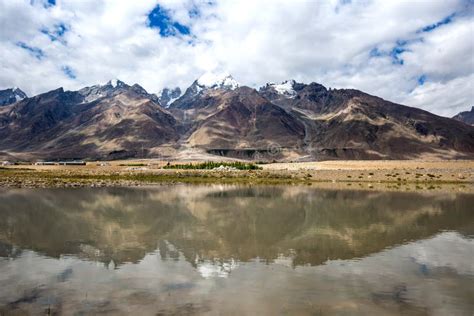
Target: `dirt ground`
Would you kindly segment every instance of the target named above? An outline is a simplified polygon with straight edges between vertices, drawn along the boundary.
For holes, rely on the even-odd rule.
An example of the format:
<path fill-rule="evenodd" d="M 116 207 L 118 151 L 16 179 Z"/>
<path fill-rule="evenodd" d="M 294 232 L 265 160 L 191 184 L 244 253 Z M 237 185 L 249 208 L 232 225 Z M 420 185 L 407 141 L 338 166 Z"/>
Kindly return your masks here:
<path fill-rule="evenodd" d="M 289 163 L 273 163 L 259 165 L 267 173 L 286 175 L 296 177 L 305 177 L 309 174 L 321 180 L 329 181 L 334 180 L 352 180 L 389 181 L 397 181 L 397 178 L 413 181 L 422 181 L 426 178 L 433 180 L 441 180 L 447 182 L 474 182 L 474 160 L 427 161 L 417 160 L 388 160 L 368 161 L 356 160 L 332 161 Z M 136 160 L 123 160 L 104 162 L 88 162 L 86 166 L 44 166 L 38 165 L 10 166 L 6 168 L 25 168 L 37 170 L 68 171 L 74 172 L 79 171 L 98 173 L 123 172 L 138 172 L 142 171 L 159 172 L 168 162 L 159 160 L 147 159 L 140 159 Z M 183 162 L 171 162 L 171 164 L 178 164 Z"/>
<path fill-rule="evenodd" d="M 441 184 L 462 185 L 469 188 L 474 188 L 474 161 L 459 160 L 443 161 L 333 161 L 290 163 L 281 163 L 261 164 L 262 170 L 253 171 L 239 170 L 186 170 L 160 169 L 168 162 L 162 161 L 145 159 L 147 160 L 130 160 L 107 162 L 88 162 L 86 166 L 41 166 L 33 165 L 11 166 L 4 166 L 0 175 L 0 186 L 8 187 L 13 186 L 19 187 L 76 186 L 139 185 L 166 182 L 224 182 L 255 183 L 280 182 L 303 183 L 330 183 L 330 186 L 358 188 L 365 187 L 372 188 L 376 187 L 401 189 L 406 188 L 431 188 Z"/>
<path fill-rule="evenodd" d="M 262 181 L 266 179 L 276 180 L 275 179 L 310 182 L 342 182 L 346 183 L 357 182 L 372 184 L 381 183 L 391 183 L 397 185 L 412 183 L 428 184 L 433 183 L 459 183 L 474 185 L 474 161 L 470 160 L 436 161 L 398 160 L 366 161 L 333 161 L 290 163 L 281 163 L 261 164 L 262 170 L 254 171 L 233 170 L 229 171 L 199 170 L 180 171 L 171 169 L 160 169 L 168 162 L 148 159 L 149 160 L 127 160 L 107 162 L 88 162 L 86 166 L 43 166 L 31 165 L 2 167 L 12 172 L 0 172 L 0 183 L 10 182 L 15 173 L 20 174 L 22 179 L 27 179 L 29 175 L 33 178 L 46 174 L 50 177 L 58 176 L 79 177 L 96 177 L 146 175 L 170 178 L 175 176 L 179 178 L 190 177 L 196 180 L 203 178 L 216 180 L 230 178 L 240 179 L 244 182 L 250 179 Z"/>
<path fill-rule="evenodd" d="M 330 161 L 312 162 L 290 163 L 275 163 L 264 165 L 266 168 L 279 170 L 283 169 L 294 170 L 308 169 L 317 170 L 386 170 L 409 169 L 418 169 L 422 168 L 429 169 L 470 169 L 474 171 L 474 160 L 452 160 L 434 161 L 412 160 L 344 160 L 342 161 Z"/>

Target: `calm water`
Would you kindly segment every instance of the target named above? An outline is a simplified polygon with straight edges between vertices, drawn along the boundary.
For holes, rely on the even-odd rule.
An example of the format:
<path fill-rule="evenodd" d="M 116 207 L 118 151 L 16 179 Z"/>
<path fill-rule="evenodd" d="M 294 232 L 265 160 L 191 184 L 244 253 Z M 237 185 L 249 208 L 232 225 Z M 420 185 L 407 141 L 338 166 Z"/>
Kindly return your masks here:
<path fill-rule="evenodd" d="M 175 185 L 150 188 L 0 190 L 0 314 L 29 312 L 34 313 L 94 314 L 99 313 L 147 315 L 163 314 L 300 315 L 386 315 L 396 314 L 417 315 L 473 315 L 474 306 L 474 195 L 449 193 L 423 194 L 418 193 L 335 191 L 293 186 L 264 187 Z"/>

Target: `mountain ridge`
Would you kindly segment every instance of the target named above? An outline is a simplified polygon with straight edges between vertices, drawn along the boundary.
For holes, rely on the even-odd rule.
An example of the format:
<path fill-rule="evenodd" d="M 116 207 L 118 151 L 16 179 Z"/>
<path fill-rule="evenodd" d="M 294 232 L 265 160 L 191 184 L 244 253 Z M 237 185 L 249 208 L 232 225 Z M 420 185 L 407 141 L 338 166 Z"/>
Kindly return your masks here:
<path fill-rule="evenodd" d="M 464 111 L 459 113 L 452 117 L 454 119 L 465 123 L 469 125 L 474 125 L 474 106 L 472 106 L 470 111 Z"/>
<path fill-rule="evenodd" d="M 474 127 L 449 118 L 441 117 L 420 109 L 397 104 L 355 89 L 329 89 L 315 82 L 306 84 L 288 80 L 279 84 L 271 83 L 257 89 L 241 86 L 230 75 L 199 77 L 174 101 L 149 93 L 138 84 L 129 85 L 119 80 L 112 80 L 104 85 L 96 85 L 75 91 L 66 91 L 60 88 L 0 107 L 0 152 L 25 159 L 52 159 L 56 158 L 105 159 L 156 157 L 171 159 L 190 149 L 199 151 L 206 157 L 213 155 L 258 160 L 385 159 L 444 158 L 474 158 Z M 177 95 L 177 90 L 168 90 L 166 96 Z"/>
<path fill-rule="evenodd" d="M 17 87 L 12 87 L 14 88 L 9 88 L 4 90 L 0 90 L 0 106 L 4 106 L 12 104 L 21 100 L 27 97 L 26 93 Z"/>

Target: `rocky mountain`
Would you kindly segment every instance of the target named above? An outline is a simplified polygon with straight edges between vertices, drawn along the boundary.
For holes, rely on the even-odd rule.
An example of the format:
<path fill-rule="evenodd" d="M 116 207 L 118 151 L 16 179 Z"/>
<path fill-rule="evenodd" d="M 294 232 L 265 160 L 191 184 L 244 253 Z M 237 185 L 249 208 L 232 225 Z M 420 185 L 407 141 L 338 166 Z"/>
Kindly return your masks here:
<path fill-rule="evenodd" d="M 291 80 L 278 84 L 267 84 L 258 90 L 240 85 L 229 75 L 206 74 L 193 82 L 177 100 L 170 102 L 178 90 L 169 90 L 158 97 L 149 93 L 137 84 L 131 86 L 119 80 L 111 80 L 107 84 L 87 87 L 77 91 L 65 91 L 61 88 L 5 106 L 0 107 L 0 155 L 22 159 L 62 159 L 71 158 L 110 159 L 136 157 L 158 157 L 186 159 L 190 149 L 200 154 L 201 159 L 211 159 L 212 155 L 258 160 L 388 159 L 474 158 L 474 127 L 452 119 L 438 116 L 423 110 L 393 103 L 357 90 L 349 89 L 329 89 L 317 83 L 304 84 Z"/>
<path fill-rule="evenodd" d="M 428 157 L 472 157 L 474 150 L 474 129 L 447 118 L 438 116 L 423 110 L 393 103 L 357 90 L 349 89 L 335 89 L 329 90 L 317 83 L 305 84 L 288 81 L 278 85 L 267 85 L 259 89 L 260 94 L 288 111 L 298 118 L 305 126 L 304 149 L 311 157 L 355 159 L 400 159 Z"/>
<path fill-rule="evenodd" d="M 173 89 L 164 88 L 159 95 L 159 104 L 166 108 L 168 107 L 176 100 L 181 96 L 182 92 L 180 88 L 178 87 L 177 87 Z"/>
<path fill-rule="evenodd" d="M 472 106 L 470 111 L 467 111 L 461 112 L 454 116 L 453 119 L 463 122 L 469 125 L 474 125 L 474 106 Z"/>
<path fill-rule="evenodd" d="M 118 79 L 112 79 L 104 85 L 95 85 L 90 87 L 86 87 L 78 91 L 84 98 L 85 102 L 92 102 L 99 99 L 113 97 L 124 92 L 132 90 L 138 95 L 148 98 L 152 100 L 156 103 L 159 103 L 159 98 L 154 94 L 149 94 L 144 88 L 137 84 L 130 86 L 123 82 Z"/>
<path fill-rule="evenodd" d="M 177 123 L 174 117 L 155 102 L 155 96 L 147 94 L 145 90 L 137 85 L 129 86 L 118 81 L 112 81 L 103 86 L 96 86 L 75 91 L 65 91 L 61 88 L 0 108 L 0 151 L 27 158 L 62 159 L 80 158 L 107 159 L 148 156 L 159 146 L 169 142 L 175 142 L 178 138 Z"/>
<path fill-rule="evenodd" d="M 27 96 L 21 89 L 15 87 L 13 88 L 2 90 L 0 90 L 0 106 L 4 106 L 7 105 L 12 104 L 28 97 Z"/>
<path fill-rule="evenodd" d="M 183 96 L 170 105 L 169 110 L 180 122 L 183 133 L 180 139 L 180 147 L 189 148 L 196 148 L 208 153 L 241 158 L 262 158 L 272 145 L 289 147 L 299 142 L 304 136 L 304 126 L 294 116 L 290 115 L 282 108 L 273 104 L 263 97 L 254 89 L 247 87 L 242 87 L 229 75 L 211 75 L 207 74 L 194 81 L 185 92 Z"/>
<path fill-rule="evenodd" d="M 192 83 L 190 87 L 188 87 L 183 95 L 173 103 L 172 108 L 177 109 L 185 110 L 186 109 L 194 108 L 197 102 L 204 96 L 210 93 L 216 92 L 223 91 L 233 90 L 239 87 L 239 83 L 229 74 L 220 74 L 206 73 Z"/>
<path fill-rule="evenodd" d="M 255 153 L 254 149 L 266 150 L 274 144 L 286 147 L 292 146 L 302 139 L 305 133 L 303 124 L 280 107 L 270 102 L 253 89 L 248 87 L 240 87 L 232 90 L 213 91 L 203 94 L 199 100 L 195 102 L 195 107 L 185 110 L 185 116 L 181 118 L 183 123 L 189 127 L 189 137 L 185 137 L 188 146 L 206 149 L 209 152 L 217 152 L 221 151 L 225 154 L 244 156 Z"/>

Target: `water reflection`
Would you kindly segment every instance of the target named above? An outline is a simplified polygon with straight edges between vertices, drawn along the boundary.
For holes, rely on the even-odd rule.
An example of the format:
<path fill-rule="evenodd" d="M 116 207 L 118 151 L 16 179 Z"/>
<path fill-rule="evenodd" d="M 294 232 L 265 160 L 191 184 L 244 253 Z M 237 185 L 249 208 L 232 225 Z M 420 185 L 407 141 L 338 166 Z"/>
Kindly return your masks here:
<path fill-rule="evenodd" d="M 195 313 L 302 314 L 328 313 L 373 314 L 470 314 L 474 308 L 474 229 L 473 194 L 425 194 L 390 192 L 334 191 L 295 186 L 260 187 L 176 185 L 142 189 L 114 188 L 97 189 L 5 190 L 0 193 L 0 311 L 51 311 L 127 313 L 138 310 L 145 314 Z"/>

